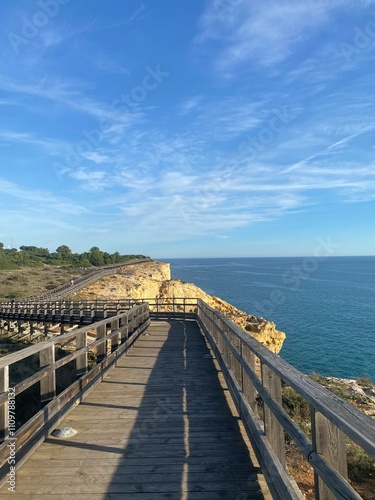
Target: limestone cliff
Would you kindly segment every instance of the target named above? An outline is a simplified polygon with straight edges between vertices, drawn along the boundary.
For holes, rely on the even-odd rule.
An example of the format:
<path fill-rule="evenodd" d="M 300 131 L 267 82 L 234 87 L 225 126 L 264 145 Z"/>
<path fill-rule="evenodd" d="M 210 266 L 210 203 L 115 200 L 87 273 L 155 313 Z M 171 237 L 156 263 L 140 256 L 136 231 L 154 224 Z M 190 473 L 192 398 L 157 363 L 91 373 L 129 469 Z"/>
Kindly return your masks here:
<path fill-rule="evenodd" d="M 81 290 L 77 296 L 82 299 L 110 299 L 132 298 L 136 299 L 157 298 L 163 299 L 168 298 L 201 298 L 211 306 L 224 314 L 244 330 L 253 336 L 272 351 L 277 353 L 281 350 L 286 334 L 277 330 L 274 323 L 263 318 L 250 315 L 236 308 L 230 304 L 219 298 L 208 294 L 192 283 L 183 282 L 177 279 L 171 279 L 170 270 L 170 264 L 152 261 L 146 263 L 127 266 L 119 273 L 102 279 Z"/>

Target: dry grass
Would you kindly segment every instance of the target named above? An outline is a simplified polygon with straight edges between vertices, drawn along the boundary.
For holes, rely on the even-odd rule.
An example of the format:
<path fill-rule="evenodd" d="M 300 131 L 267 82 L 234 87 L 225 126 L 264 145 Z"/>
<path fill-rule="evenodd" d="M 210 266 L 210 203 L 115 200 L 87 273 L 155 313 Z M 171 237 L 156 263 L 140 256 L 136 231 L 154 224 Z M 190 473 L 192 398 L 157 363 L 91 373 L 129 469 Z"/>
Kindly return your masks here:
<path fill-rule="evenodd" d="M 0 270 L 0 302 L 12 299 L 18 300 L 30 296 L 38 296 L 67 282 L 78 277 L 81 274 L 79 270 L 66 267 L 62 267 L 47 265 L 41 267 L 34 267 L 11 270 Z"/>

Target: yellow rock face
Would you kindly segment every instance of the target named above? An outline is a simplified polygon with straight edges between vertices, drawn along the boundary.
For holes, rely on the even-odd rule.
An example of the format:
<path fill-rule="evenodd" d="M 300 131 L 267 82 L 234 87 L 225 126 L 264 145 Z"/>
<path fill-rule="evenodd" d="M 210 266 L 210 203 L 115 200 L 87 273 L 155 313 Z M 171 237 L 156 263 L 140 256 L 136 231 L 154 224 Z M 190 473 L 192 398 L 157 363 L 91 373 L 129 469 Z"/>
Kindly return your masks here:
<path fill-rule="evenodd" d="M 88 286 L 77 294 L 78 299 L 118 299 L 131 298 L 135 299 L 174 298 L 200 298 L 212 307 L 221 312 L 277 355 L 280 351 L 286 336 L 283 332 L 276 330 L 275 324 L 262 318 L 250 315 L 219 298 L 208 294 L 192 283 L 183 282 L 177 279 L 171 279 L 170 272 L 170 264 L 153 261 L 124 267 L 122 273 L 106 277 Z"/>

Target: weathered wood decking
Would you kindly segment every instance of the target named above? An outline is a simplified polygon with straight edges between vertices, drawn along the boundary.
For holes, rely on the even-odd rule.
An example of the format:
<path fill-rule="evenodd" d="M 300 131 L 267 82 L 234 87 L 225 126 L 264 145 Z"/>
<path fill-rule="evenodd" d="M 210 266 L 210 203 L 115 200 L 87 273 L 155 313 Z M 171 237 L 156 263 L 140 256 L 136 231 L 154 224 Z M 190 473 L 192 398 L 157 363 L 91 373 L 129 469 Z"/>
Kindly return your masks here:
<path fill-rule="evenodd" d="M 203 357 L 210 352 L 196 322 L 171 321 L 155 322 L 114 369 L 58 427 L 71 426 L 79 432 L 69 439 L 48 438 L 20 469 L 16 477 L 16 493 L 7 493 L 7 484 L 0 491 L 0 498 L 31 499 L 137 499 L 157 500 L 162 498 L 195 500 L 226 499 L 237 500 L 271 498 L 254 456 L 247 444 L 247 438 L 231 401 L 222 376 L 212 359 Z"/>

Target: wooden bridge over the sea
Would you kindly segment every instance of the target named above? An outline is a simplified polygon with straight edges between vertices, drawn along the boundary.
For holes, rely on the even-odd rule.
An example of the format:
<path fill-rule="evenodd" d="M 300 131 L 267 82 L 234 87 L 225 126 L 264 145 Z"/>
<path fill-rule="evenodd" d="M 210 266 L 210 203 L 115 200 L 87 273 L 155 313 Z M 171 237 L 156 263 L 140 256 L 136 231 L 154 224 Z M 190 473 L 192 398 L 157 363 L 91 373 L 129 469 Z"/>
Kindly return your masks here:
<path fill-rule="evenodd" d="M 200 300 L 172 299 L 168 301 L 131 301 L 76 303 L 68 301 L 2 304 L 0 312 L 4 335 L 23 335 L 21 324 L 39 322 L 75 325 L 72 329 L 0 358 L 0 473 L 1 481 L 0 498 L 31 499 L 168 499 L 295 499 L 303 497 L 286 464 L 286 440 L 293 441 L 306 461 L 314 468 L 316 499 L 361 499 L 347 479 L 346 439 L 350 438 L 369 454 L 375 457 L 375 422 L 371 419 L 283 361 L 221 314 Z M 283 406 L 282 387 L 286 385 L 294 389 L 311 406 L 311 433 L 305 433 L 293 420 Z M 69 436 L 69 429 L 77 430 L 76 434 Z M 36 406 L 31 413 L 30 401 Z M 54 435 L 59 428 L 62 435 Z"/>

